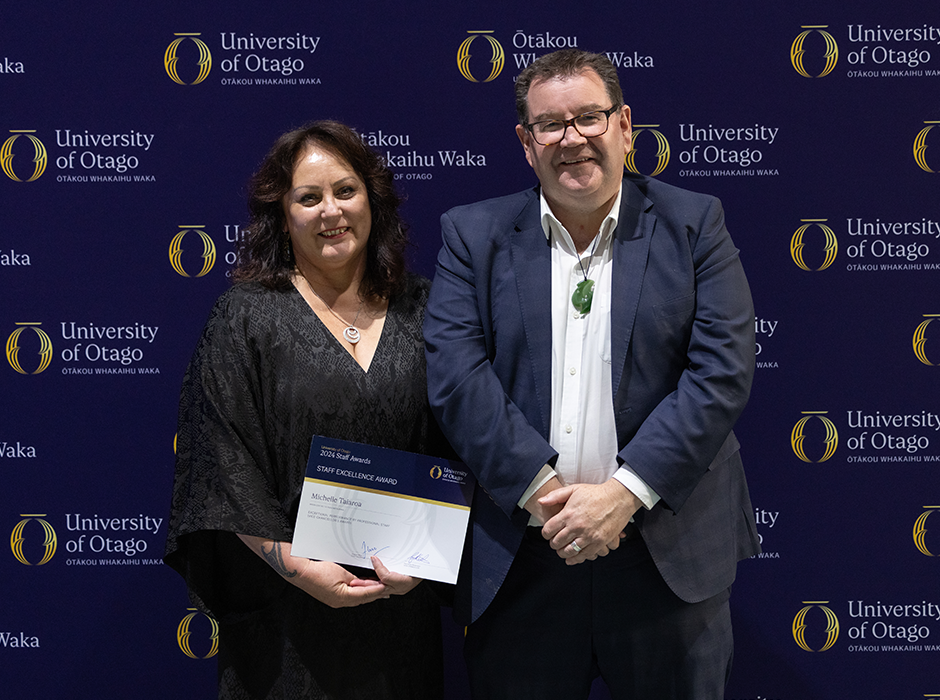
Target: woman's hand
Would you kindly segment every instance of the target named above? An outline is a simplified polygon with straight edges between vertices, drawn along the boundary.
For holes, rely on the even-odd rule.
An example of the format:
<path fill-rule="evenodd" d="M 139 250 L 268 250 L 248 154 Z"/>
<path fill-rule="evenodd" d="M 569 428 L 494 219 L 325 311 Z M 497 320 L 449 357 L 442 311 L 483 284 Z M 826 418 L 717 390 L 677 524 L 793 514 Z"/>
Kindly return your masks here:
<path fill-rule="evenodd" d="M 384 565 L 378 557 L 372 555 L 371 559 L 374 569 L 380 581 L 384 586 L 387 594 L 392 595 L 403 595 L 409 592 L 423 580 L 402 574 L 389 571 Z"/>
<path fill-rule="evenodd" d="M 333 608 L 358 606 L 379 599 L 407 593 L 422 580 L 391 572 L 375 557 L 371 557 L 379 580 L 358 578 L 338 564 L 291 556 L 291 543 L 239 534 L 239 538 L 285 579 L 318 600 Z"/>
<path fill-rule="evenodd" d="M 238 534 L 239 538 L 253 551 L 268 563 L 275 571 L 289 582 L 330 607 L 336 608 L 357 606 L 390 596 L 381 580 L 360 579 L 339 565 L 330 562 L 314 561 L 305 558 L 291 556 L 291 543 L 252 536 Z"/>
<path fill-rule="evenodd" d="M 352 607 L 368 603 L 381 598 L 389 598 L 389 590 L 380 580 L 358 578 L 340 565 L 330 562 L 312 560 L 292 557 L 295 562 L 307 562 L 299 564 L 300 571 L 298 575 L 288 580 L 318 600 L 333 608 Z"/>

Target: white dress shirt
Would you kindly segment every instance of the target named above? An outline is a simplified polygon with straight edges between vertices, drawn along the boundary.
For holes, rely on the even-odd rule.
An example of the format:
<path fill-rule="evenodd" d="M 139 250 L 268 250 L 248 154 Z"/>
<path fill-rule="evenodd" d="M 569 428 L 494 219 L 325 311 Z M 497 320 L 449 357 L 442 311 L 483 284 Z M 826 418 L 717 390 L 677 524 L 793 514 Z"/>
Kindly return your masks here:
<path fill-rule="evenodd" d="M 619 191 L 611 209 L 591 244 L 579 255 L 568 232 L 554 215 L 544 195 L 540 196 L 542 227 L 551 245 L 552 265 L 552 391 L 549 443 L 559 454 L 555 467 L 545 465 L 519 500 L 522 507 L 537 489 L 555 475 L 565 485 L 579 483 L 601 484 L 613 476 L 640 499 L 646 508 L 651 508 L 660 498 L 627 464 L 618 465 L 618 449 L 613 407 L 611 363 L 611 278 L 613 271 L 612 240 L 618 221 L 622 191 Z M 571 298 L 578 284 L 586 279 L 594 280 L 594 293 L 590 312 L 582 315 L 574 308 Z M 533 517 L 529 525 L 540 525 Z"/>

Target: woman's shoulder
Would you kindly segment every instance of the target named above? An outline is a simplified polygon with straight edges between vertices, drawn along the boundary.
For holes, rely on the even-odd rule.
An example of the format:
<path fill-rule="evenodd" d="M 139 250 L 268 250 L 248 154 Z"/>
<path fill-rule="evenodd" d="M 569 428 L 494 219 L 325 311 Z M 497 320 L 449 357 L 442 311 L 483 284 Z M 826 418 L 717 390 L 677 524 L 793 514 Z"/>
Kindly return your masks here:
<path fill-rule="evenodd" d="M 242 282 L 235 284 L 220 295 L 216 300 L 210 311 L 204 330 L 205 335 L 213 336 L 217 333 L 254 336 L 262 332 L 272 324 L 277 325 L 280 319 L 291 312 L 290 293 L 271 289 L 255 282 Z"/>
<path fill-rule="evenodd" d="M 426 298 L 431 286 L 431 281 L 427 278 L 421 275 L 410 272 L 405 273 L 405 287 L 411 295 L 422 295 Z"/>
<path fill-rule="evenodd" d="M 422 325 L 430 287 L 430 282 L 427 278 L 407 271 L 403 277 L 399 290 L 389 298 L 388 303 L 389 315 L 397 319 L 402 323 L 418 328 Z"/>
<path fill-rule="evenodd" d="M 248 348 L 264 347 L 285 332 L 297 325 L 297 304 L 290 299 L 290 293 L 271 289 L 254 282 L 237 283 L 222 293 L 216 300 L 205 323 L 197 348 L 197 354 L 209 352 L 224 352 L 237 347 L 241 353 Z"/>
<path fill-rule="evenodd" d="M 395 297 L 394 301 L 405 308 L 421 310 L 426 306 L 431 283 L 428 279 L 420 275 L 409 272 L 405 273 L 401 290 Z"/>
<path fill-rule="evenodd" d="M 214 306 L 214 310 L 225 315 L 238 315 L 281 304 L 289 297 L 290 291 L 281 291 L 269 288 L 257 282 L 240 282 L 235 284 L 221 294 L 217 299 Z"/>

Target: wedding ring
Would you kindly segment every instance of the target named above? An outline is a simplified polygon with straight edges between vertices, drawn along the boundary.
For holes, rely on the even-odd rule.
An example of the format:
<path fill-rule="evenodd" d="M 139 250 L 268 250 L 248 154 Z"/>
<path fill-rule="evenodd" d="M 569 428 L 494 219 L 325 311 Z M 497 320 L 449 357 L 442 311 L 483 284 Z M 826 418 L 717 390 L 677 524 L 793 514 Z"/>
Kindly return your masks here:
<path fill-rule="evenodd" d="M 582 548 L 579 546 L 575 540 L 573 540 L 570 544 L 572 548 L 575 552 L 576 554 L 581 552 Z"/>

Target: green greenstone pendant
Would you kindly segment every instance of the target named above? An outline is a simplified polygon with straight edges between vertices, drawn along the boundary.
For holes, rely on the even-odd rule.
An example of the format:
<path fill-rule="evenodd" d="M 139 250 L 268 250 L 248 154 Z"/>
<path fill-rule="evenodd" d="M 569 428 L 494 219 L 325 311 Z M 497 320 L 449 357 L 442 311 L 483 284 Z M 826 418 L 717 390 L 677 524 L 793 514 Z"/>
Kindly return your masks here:
<path fill-rule="evenodd" d="M 576 289 L 571 298 L 572 303 L 574 307 L 580 314 L 585 315 L 590 312 L 592 303 L 594 288 L 594 280 L 586 279 L 577 284 Z"/>

